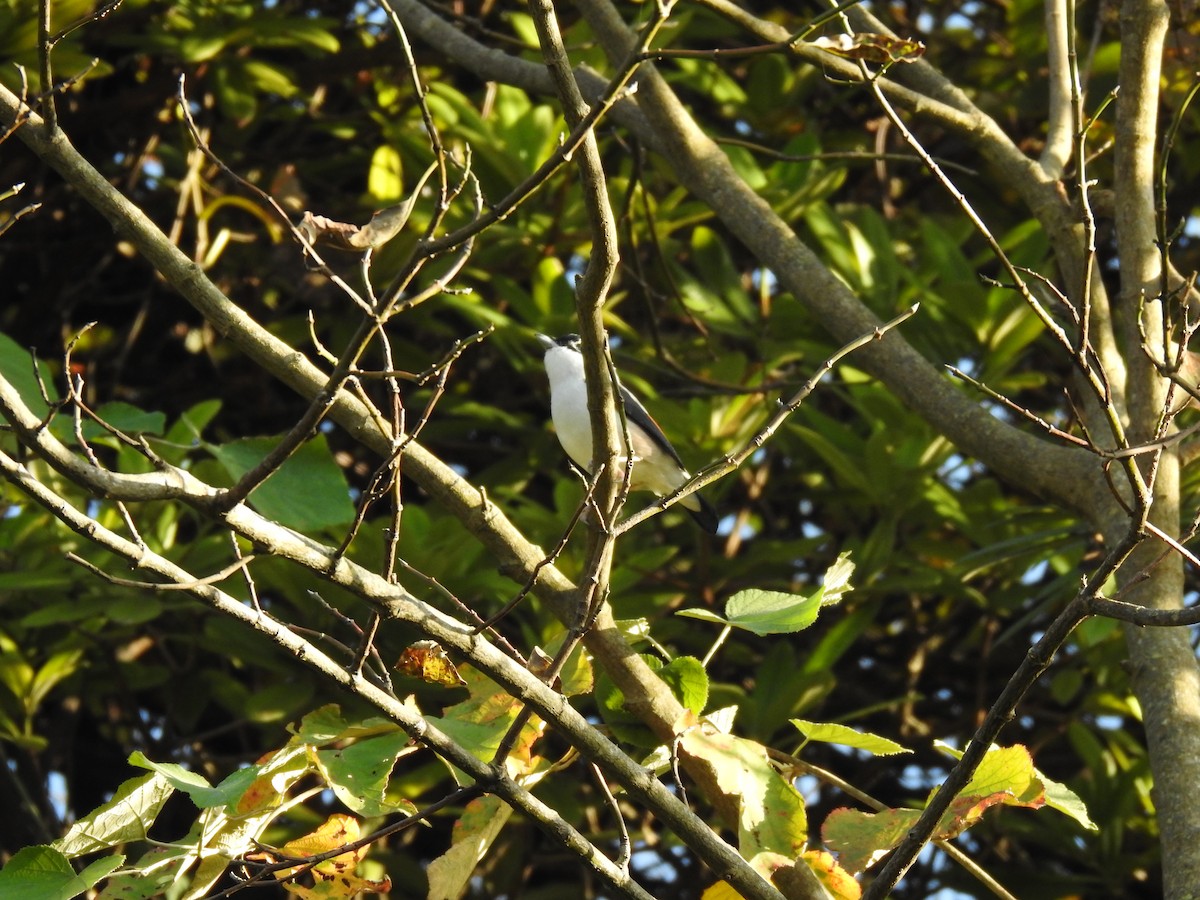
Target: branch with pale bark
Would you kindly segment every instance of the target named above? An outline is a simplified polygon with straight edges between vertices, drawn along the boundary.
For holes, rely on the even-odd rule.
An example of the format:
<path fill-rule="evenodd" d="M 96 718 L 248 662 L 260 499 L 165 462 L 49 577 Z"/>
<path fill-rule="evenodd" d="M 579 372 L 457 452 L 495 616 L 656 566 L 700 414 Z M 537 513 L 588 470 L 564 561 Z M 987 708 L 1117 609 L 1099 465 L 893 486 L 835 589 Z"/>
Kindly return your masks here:
<path fill-rule="evenodd" d="M 0 412 L 31 451 L 89 494 L 114 501 L 143 502 L 163 500 L 183 503 L 213 518 L 256 548 L 256 554 L 288 560 L 355 594 L 389 618 L 408 623 L 479 668 L 563 733 L 574 747 L 673 830 L 703 860 L 747 896 L 776 899 L 780 896 L 698 816 L 584 719 L 564 697 L 468 626 L 423 603 L 399 584 L 361 567 L 330 548 L 269 520 L 241 503 L 223 509 L 221 492 L 184 470 L 159 461 L 156 472 L 128 474 L 109 471 L 72 451 L 50 432 L 46 422 L 32 412 L 9 382 L 0 377 Z M 227 594 L 214 583 L 232 576 L 251 562 L 243 558 L 213 577 L 198 577 L 148 549 L 144 542 L 121 537 L 40 482 L 24 465 L 6 454 L 0 454 L 0 474 L 76 532 L 128 561 L 136 569 L 176 586 L 220 612 L 263 634 L 320 675 L 365 700 L 471 776 L 488 792 L 496 793 L 526 813 L 588 863 L 609 883 L 631 896 L 645 896 L 563 820 L 534 799 L 505 773 L 502 765 L 482 763 L 372 679 L 336 661 L 283 623 Z"/>
<path fill-rule="evenodd" d="M 1170 321 L 1144 313 L 1162 304 L 1174 277 L 1160 250 L 1165 236 L 1153 227 L 1153 170 L 1158 82 L 1165 6 L 1129 0 L 1122 11 L 1128 24 L 1117 113 L 1119 127 L 1118 242 L 1122 263 L 1123 316 L 1114 317 L 1097 267 L 1083 161 L 1078 160 L 1074 185 L 1084 219 L 1060 179 L 1087 139 L 1077 70 L 1063 63 L 1074 59 L 1073 3 L 1049 3 L 1052 108 L 1049 139 L 1040 161 L 1029 158 L 949 80 L 925 61 L 877 75 L 816 48 L 722 0 L 704 0 L 706 5 L 792 56 L 844 78 L 872 85 L 886 109 L 888 103 L 962 136 L 1018 194 L 1048 235 L 1060 268 L 1059 298 L 1073 316 L 1074 336 L 1043 310 L 1043 322 L 1078 364 L 1091 392 L 1087 438 L 1065 445 L 995 418 L 902 340 L 887 340 L 864 355 L 865 367 L 962 449 L 1000 473 L 1085 516 L 1107 533 L 1111 554 L 1037 644 L 992 707 L 959 766 L 876 883 L 884 893 L 917 854 L 946 804 L 1013 711 L 1078 622 L 1090 615 L 1107 615 L 1143 626 L 1191 624 L 1197 612 L 1178 607 L 1178 471 L 1172 452 L 1166 380 L 1151 360 L 1172 360 Z M 615 233 L 591 128 L 604 113 L 671 160 L 681 183 L 707 204 L 834 336 L 846 342 L 882 324 L 735 172 L 715 141 L 702 131 L 674 90 L 648 62 L 647 31 L 637 36 L 606 1 L 580 5 L 618 73 L 609 79 L 571 68 L 548 1 L 534 4 L 547 69 L 483 46 L 422 5 L 395 0 L 396 20 L 480 76 L 560 97 L 572 134 L 547 175 L 577 149 L 596 251 L 577 293 L 598 459 L 616 459 L 622 437 L 609 426 L 614 401 L 600 315 L 615 260 Z M 77 158 L 61 134 L 29 113 L 30 125 L 17 133 L 124 230 L 173 284 L 254 359 L 306 397 L 320 397 L 331 417 L 364 443 L 386 455 L 403 438 L 407 472 L 467 525 L 518 581 L 529 581 L 568 623 L 604 595 L 613 536 L 594 533 L 584 583 L 574 586 L 512 527 L 499 510 L 363 398 L 342 389 L 348 369 L 332 376 L 273 338 L 172 253 L 174 249 Z M 1164 647 L 1174 662 L 1167 673 L 1139 672 L 1140 691 L 1168 708 L 1166 716 L 1147 722 L 1156 775 L 1173 767 L 1185 779 L 1189 770 L 1171 760 L 1199 759 L 1192 730 L 1178 725 L 1196 710 L 1174 705 L 1172 679 L 1195 687 L 1195 665 L 1182 632 L 1161 638 L 1130 630 L 1136 658 L 1152 659 Z M 621 640 L 606 610 L 601 609 L 587 643 L 661 739 L 671 737 L 680 706 Z M 1172 857 L 1189 855 L 1182 837 L 1195 832 L 1195 815 L 1167 807 L 1184 792 L 1171 790 L 1160 802 Z M 598 502 L 610 525 L 621 498 L 619 474 L 604 466 Z M 1109 490 L 1107 459 L 1124 464 L 1131 504 Z M 171 473 L 151 490 L 205 505 Z M 889 33 L 867 10 L 848 10 L 853 27 Z M 6 123 L 28 113 L 14 94 L 0 93 Z M 1100 595 L 1104 579 L 1115 572 L 1125 585 L 1119 599 Z M 450 628 L 445 639 L 453 647 L 479 648 Z M 485 228 L 491 213 L 479 216 L 461 235 Z M 447 245 L 461 236 L 429 237 L 425 247 Z M 1121 347 L 1147 346 L 1145 358 L 1132 359 Z M 636 97 L 623 87 L 640 64 Z M 226 514 L 240 520 L 249 512 L 237 503 Z M 700 766 L 691 774 L 711 788 Z M 1195 867 L 1181 864 L 1180 884 Z"/>
<path fill-rule="evenodd" d="M 1153 434 L 1123 435 L 1125 409 L 1162 410 L 1163 404 L 1126 401 L 1126 365 L 1107 293 L 1094 262 L 1091 234 L 1059 182 L 1068 137 L 1078 149 L 1085 134 L 1075 69 L 1057 75 L 1051 87 L 1055 113 L 1050 144 L 1041 162 L 1029 158 L 953 84 L 927 62 L 897 68 L 876 83 L 886 96 L 919 118 L 934 122 L 966 139 L 1004 182 L 1013 186 L 1048 235 L 1062 273 L 1061 291 L 1076 310 L 1082 337 L 1077 354 L 1085 354 L 1092 392 L 1105 400 L 1099 407 L 1120 448 L 1153 439 Z M 727 226 L 833 334 L 844 339 L 874 323 L 873 317 L 736 175 L 717 146 L 695 125 L 685 107 L 653 68 L 642 69 L 636 116 L 626 110 L 622 120 L 651 148 L 670 157 L 680 181 L 714 210 Z M 1109 490 L 1101 460 L 1083 447 L 1059 447 L 999 421 L 948 386 L 938 372 L 902 342 L 889 342 L 870 355 L 868 365 L 896 394 L 970 454 L 1004 476 L 1076 510 L 1096 524 L 1111 523 L 1118 527 L 1108 535 L 1119 547 L 1130 520 Z M 634 36 L 608 3 L 587 3 L 580 8 L 614 62 L 629 52 Z M 1135 91 L 1126 108 L 1152 111 L 1157 105 L 1149 86 L 1158 83 L 1146 63 L 1162 50 L 1140 25 L 1128 30 L 1130 47 L 1149 38 L 1150 50 L 1141 56 L 1130 52 L 1129 76 L 1148 89 Z M 1140 520 L 1169 487 L 1158 465 L 1149 470 L 1127 467 Z M 707 4 L 765 40 L 784 44 L 792 35 L 722 0 L 707 0 Z M 1055 27 L 1051 47 L 1055 60 L 1074 59 L 1074 44 L 1068 4 L 1047 10 Z M 792 52 L 838 77 L 866 80 L 858 66 L 796 43 Z M 870 12 L 856 7 L 847 12 L 854 26 L 863 30 L 890 33 Z M 1126 131 L 1127 145 L 1153 155 L 1153 128 Z M 1134 205 L 1132 215 L 1144 227 L 1153 221 L 1147 209 Z M 426 36 L 438 35 L 441 24 L 425 15 Z M 1119 610 L 1095 596 L 1090 612 Z M 1142 619 L 1181 623 L 1186 614 Z M 1152 571 L 1154 581 L 1164 569 L 1134 565 L 1133 571 Z M 1149 258 L 1149 243 L 1143 239 L 1135 251 Z M 1169 525 L 1159 530 L 1169 540 L 1175 528 Z M 1156 281 L 1148 277 L 1141 282 L 1151 291 Z M 1140 345 L 1127 334 L 1128 346 Z M 1088 189 L 1080 174 L 1079 190 Z M 1160 496 L 1150 497 L 1150 484 Z"/>

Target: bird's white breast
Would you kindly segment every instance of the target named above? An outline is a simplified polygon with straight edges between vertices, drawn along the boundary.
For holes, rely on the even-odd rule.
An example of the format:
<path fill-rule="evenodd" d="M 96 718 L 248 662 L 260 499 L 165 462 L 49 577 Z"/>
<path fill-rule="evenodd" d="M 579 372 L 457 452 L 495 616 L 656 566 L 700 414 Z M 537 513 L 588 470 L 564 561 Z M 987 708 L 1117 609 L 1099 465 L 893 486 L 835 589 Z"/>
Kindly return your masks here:
<path fill-rule="evenodd" d="M 551 409 L 552 417 L 561 445 L 574 462 L 585 469 L 590 469 L 592 450 L 591 424 L 587 406 L 587 395 L 583 369 L 582 358 L 579 354 L 561 347 L 547 353 L 545 363 L 551 388 Z"/>
<path fill-rule="evenodd" d="M 565 451 L 576 464 L 590 472 L 592 453 L 592 433 L 582 355 L 566 346 L 552 346 L 545 352 L 544 361 L 551 389 L 551 415 L 560 443 Z M 632 446 L 634 463 L 630 486 L 631 490 L 648 490 L 660 496 L 671 493 L 690 478 L 669 447 L 658 444 L 653 435 L 629 420 L 629 438 Z M 699 499 L 693 496 L 684 499 L 681 504 L 694 511 L 702 509 Z M 613 428 L 619 435 L 621 431 L 620 418 L 613 410 Z M 638 415 L 648 415 L 638 407 Z"/>

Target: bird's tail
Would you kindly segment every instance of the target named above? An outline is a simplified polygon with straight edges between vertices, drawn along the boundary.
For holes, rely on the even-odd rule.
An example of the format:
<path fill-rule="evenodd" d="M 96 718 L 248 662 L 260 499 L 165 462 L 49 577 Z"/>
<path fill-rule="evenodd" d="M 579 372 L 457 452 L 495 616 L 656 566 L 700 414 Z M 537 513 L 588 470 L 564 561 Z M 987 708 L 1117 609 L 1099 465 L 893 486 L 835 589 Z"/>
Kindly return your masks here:
<path fill-rule="evenodd" d="M 710 534 L 715 534 L 719 524 L 719 517 L 714 507 L 700 495 L 694 493 L 680 501 L 680 505 L 684 507 L 700 527 Z"/>

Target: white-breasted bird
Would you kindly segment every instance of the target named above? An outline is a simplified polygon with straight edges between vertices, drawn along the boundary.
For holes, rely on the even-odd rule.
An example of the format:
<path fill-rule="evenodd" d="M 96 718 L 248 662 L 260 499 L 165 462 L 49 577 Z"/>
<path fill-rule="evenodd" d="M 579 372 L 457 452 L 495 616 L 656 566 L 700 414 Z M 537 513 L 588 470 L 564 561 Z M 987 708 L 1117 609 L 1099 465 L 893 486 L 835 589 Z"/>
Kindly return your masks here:
<path fill-rule="evenodd" d="M 550 384 L 552 419 L 561 445 L 569 457 L 586 471 L 591 471 L 592 435 L 583 362 L 578 334 L 569 334 L 556 339 L 539 333 L 537 339 L 545 347 L 544 362 Z M 661 497 L 670 494 L 691 478 L 676 451 L 640 401 L 618 381 L 634 458 L 630 488 L 634 490 L 648 490 Z M 718 524 L 716 512 L 707 501 L 694 492 L 679 502 L 703 529 L 714 534 Z M 619 436 L 621 428 L 614 410 L 614 429 Z"/>

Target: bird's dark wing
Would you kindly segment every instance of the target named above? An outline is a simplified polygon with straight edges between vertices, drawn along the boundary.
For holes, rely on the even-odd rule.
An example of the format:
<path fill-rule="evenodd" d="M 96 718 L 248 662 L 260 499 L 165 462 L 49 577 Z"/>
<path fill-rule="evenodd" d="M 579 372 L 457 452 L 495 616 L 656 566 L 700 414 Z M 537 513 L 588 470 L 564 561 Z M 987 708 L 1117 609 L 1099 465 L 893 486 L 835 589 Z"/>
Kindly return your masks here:
<path fill-rule="evenodd" d="M 620 390 L 626 416 L 629 423 L 638 427 L 658 446 L 667 453 L 678 464 L 681 469 L 685 468 L 681 459 L 661 429 L 636 396 L 622 384 Z"/>

